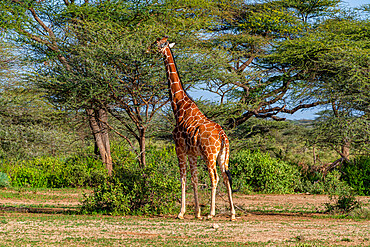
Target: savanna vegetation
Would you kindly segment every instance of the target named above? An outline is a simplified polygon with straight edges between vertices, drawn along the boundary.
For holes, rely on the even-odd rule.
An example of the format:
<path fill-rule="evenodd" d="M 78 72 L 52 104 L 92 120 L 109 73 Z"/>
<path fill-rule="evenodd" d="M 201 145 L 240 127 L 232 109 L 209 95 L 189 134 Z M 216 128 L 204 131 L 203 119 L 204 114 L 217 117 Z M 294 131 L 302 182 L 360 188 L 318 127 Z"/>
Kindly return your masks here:
<path fill-rule="evenodd" d="M 205 1 L 199 0 L 163 1 L 1 0 L 0 5 L 1 32 L 0 49 L 0 187 L 33 188 L 90 188 L 91 193 L 86 194 L 82 200 L 81 212 L 127 215 L 168 214 L 177 211 L 180 186 L 177 160 L 171 135 L 174 121 L 169 105 L 166 76 L 161 55 L 147 50 L 157 38 L 166 35 L 175 43 L 174 52 L 182 81 L 189 92 L 201 92 L 204 96 L 195 101 L 209 118 L 221 124 L 229 136 L 231 147 L 230 169 L 233 176 L 233 188 L 241 193 L 296 193 L 329 194 L 335 203 L 327 205 L 327 211 L 344 212 L 360 207 L 355 195 L 370 195 L 370 78 L 370 33 L 369 4 L 355 9 L 346 7 L 341 0 L 321 0 Z M 286 120 L 286 115 L 319 106 L 315 120 Z M 199 159 L 200 190 L 208 191 L 210 184 L 205 164 Z"/>

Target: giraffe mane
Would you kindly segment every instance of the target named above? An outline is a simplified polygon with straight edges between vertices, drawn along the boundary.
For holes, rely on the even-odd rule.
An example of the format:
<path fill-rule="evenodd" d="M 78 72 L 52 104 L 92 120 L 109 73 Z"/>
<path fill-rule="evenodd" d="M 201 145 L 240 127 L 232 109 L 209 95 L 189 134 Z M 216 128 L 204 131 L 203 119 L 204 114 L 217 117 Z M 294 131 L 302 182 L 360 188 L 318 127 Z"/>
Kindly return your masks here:
<path fill-rule="evenodd" d="M 190 96 L 184 86 L 178 70 L 176 61 L 174 58 L 174 64 L 179 78 L 180 84 L 183 89 L 183 90 L 188 98 L 193 102 L 195 103 L 194 99 Z M 173 57 L 173 54 L 171 49 L 169 49 L 172 57 Z M 171 48 L 170 46 L 169 48 Z"/>

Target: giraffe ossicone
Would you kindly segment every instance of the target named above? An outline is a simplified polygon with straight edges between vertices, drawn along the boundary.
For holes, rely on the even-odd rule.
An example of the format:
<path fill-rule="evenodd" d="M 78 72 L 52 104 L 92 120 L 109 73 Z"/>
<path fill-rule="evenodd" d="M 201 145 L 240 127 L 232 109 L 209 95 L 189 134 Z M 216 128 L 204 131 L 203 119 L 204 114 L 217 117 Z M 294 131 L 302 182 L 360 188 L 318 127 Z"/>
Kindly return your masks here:
<path fill-rule="evenodd" d="M 174 44 L 167 41 L 168 37 L 165 37 L 156 41 L 160 53 L 164 54 L 164 60 L 169 86 L 172 107 L 176 121 L 176 125 L 173 134 L 179 164 L 181 180 L 181 210 L 176 218 L 183 219 L 186 207 L 185 198 L 186 186 L 187 158 L 189 163 L 191 174 L 191 181 L 193 186 L 195 205 L 195 218 L 201 218 L 198 191 L 197 157 L 200 156 L 205 160 L 208 169 L 212 187 L 210 213 L 207 218 L 215 217 L 215 206 L 216 188 L 219 181 L 219 177 L 217 173 L 216 161 L 219 165 L 222 173 L 223 181 L 227 189 L 231 213 L 231 220 L 235 220 L 235 211 L 232 198 L 231 177 L 228 167 L 229 157 L 229 142 L 225 132 L 220 125 L 208 119 L 199 109 L 193 100 L 186 93 L 182 85 L 171 50 Z"/>

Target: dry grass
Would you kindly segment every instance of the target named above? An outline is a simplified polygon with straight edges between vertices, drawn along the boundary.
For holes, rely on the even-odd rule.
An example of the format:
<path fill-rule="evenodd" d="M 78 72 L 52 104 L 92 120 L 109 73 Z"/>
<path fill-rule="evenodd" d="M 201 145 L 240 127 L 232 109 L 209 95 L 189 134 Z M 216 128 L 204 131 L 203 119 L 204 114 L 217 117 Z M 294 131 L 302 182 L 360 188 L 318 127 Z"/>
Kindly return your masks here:
<path fill-rule="evenodd" d="M 21 205 L 29 207 L 38 207 L 44 204 L 55 206 L 54 213 L 25 213 L 6 211 L 0 211 L 0 246 L 240 246 L 250 245 L 264 246 L 370 246 L 370 221 L 364 220 L 342 219 L 328 216 L 320 213 L 321 205 L 329 200 L 326 196 L 300 195 L 234 195 L 239 215 L 236 222 L 229 222 L 227 215 L 226 203 L 219 194 L 217 215 L 212 221 L 204 220 L 194 220 L 191 211 L 187 214 L 185 220 L 181 221 L 174 219 L 175 215 L 168 215 L 161 217 L 134 217 L 70 215 L 59 213 L 58 208 L 75 208 L 79 201 L 82 190 L 39 190 L 35 192 L 29 191 L 18 192 L 9 190 L 0 192 L 0 205 L 14 206 Z M 359 198 L 368 210 L 370 203 L 370 197 Z M 26 198 L 22 204 L 22 195 Z"/>

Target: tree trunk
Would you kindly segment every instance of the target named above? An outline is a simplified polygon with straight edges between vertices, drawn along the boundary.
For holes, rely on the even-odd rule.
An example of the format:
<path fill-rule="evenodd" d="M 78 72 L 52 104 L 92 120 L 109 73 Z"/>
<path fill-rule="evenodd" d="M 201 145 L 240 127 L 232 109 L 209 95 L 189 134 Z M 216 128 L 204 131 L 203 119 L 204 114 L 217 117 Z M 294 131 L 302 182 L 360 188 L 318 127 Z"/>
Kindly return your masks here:
<path fill-rule="evenodd" d="M 98 150 L 102 160 L 106 167 L 109 175 L 111 177 L 113 169 L 112 164 L 112 160 L 110 148 L 109 137 L 108 129 L 105 123 L 108 121 L 108 116 L 107 112 L 103 109 L 85 109 L 89 119 L 89 123 L 95 140 L 95 144 Z"/>
<path fill-rule="evenodd" d="M 345 141 L 342 146 L 341 149 L 341 155 L 344 159 L 348 161 L 349 160 L 350 150 L 350 143 L 347 141 Z"/>
<path fill-rule="evenodd" d="M 146 162 L 145 153 L 146 152 L 145 147 L 146 149 L 145 142 L 145 130 L 146 129 L 143 128 L 139 129 L 139 138 L 140 154 L 140 162 L 143 168 L 144 167 L 146 166 Z"/>

